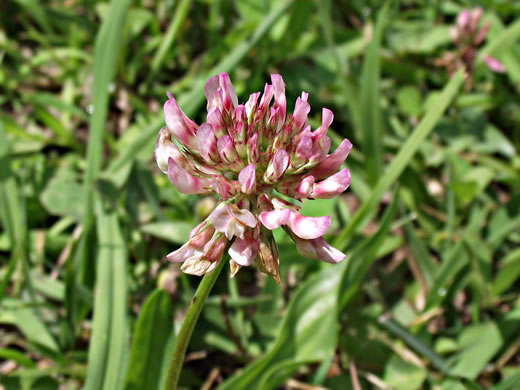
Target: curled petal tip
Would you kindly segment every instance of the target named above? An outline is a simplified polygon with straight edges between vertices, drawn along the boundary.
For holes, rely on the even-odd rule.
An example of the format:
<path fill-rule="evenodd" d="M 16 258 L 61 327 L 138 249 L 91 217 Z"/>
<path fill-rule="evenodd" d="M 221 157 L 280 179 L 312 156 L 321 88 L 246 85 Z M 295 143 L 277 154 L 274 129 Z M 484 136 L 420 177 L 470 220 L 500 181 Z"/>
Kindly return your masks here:
<path fill-rule="evenodd" d="M 314 239 L 322 236 L 327 231 L 330 226 L 331 222 L 329 216 L 316 217 L 308 217 L 300 215 L 297 211 L 292 211 L 288 222 L 289 228 L 299 237 L 303 239 Z"/>
<path fill-rule="evenodd" d="M 352 149 L 352 143 L 348 139 L 344 139 L 335 151 L 335 152 L 325 157 L 322 162 L 317 165 L 311 172 L 312 175 L 319 179 L 327 177 L 335 173 L 341 166 L 349 154 Z"/>
<path fill-rule="evenodd" d="M 174 137 L 185 146 L 194 150 L 197 150 L 195 138 L 196 124 L 185 115 L 178 105 L 174 97 L 170 94 L 168 99 L 165 103 L 163 108 L 166 125 Z"/>
<path fill-rule="evenodd" d="M 486 64 L 490 70 L 495 71 L 493 72 L 501 73 L 505 72 L 505 68 L 503 64 L 497 59 L 493 57 L 487 55 L 485 56 L 484 56 L 483 60 Z"/>
<path fill-rule="evenodd" d="M 170 181 L 181 193 L 188 194 L 199 194 L 208 192 L 207 188 L 210 184 L 207 179 L 194 177 L 182 168 L 170 157 L 168 160 L 168 177 Z"/>
<path fill-rule="evenodd" d="M 307 240 L 302 239 L 292 236 L 293 240 L 295 241 L 297 250 L 302 256 L 322 261 L 333 264 L 336 264 L 344 260 L 347 257 L 343 253 L 329 244 L 324 239 L 320 237 L 315 239 Z"/>
<path fill-rule="evenodd" d="M 291 212 L 291 210 L 287 209 L 281 210 L 273 210 L 264 212 L 259 215 L 259 219 L 262 224 L 269 230 L 273 230 L 283 225 L 288 224 Z"/>
<path fill-rule="evenodd" d="M 332 198 L 340 194 L 345 191 L 348 187 L 350 183 L 350 173 L 348 169 L 344 168 L 332 176 L 322 181 L 315 184 L 312 192 L 311 197 L 322 199 L 327 199 Z"/>

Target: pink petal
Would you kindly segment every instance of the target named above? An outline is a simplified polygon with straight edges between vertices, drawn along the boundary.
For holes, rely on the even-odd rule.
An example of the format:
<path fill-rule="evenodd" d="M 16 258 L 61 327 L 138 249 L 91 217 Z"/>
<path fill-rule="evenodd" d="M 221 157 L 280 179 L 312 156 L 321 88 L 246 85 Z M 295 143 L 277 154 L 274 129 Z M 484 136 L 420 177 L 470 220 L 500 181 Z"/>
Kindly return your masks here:
<path fill-rule="evenodd" d="M 195 228 L 200 230 L 193 234 L 193 237 L 190 232 L 190 238 L 189 243 L 194 247 L 198 249 L 202 250 L 206 244 L 212 237 L 215 231 L 214 226 L 208 226 L 208 221 L 204 221 L 199 225 Z M 204 227 L 200 227 L 203 223 Z"/>
<path fill-rule="evenodd" d="M 217 106 L 222 110 L 229 111 L 238 104 L 237 96 L 229 77 L 226 73 L 219 73 L 221 74 L 209 78 L 205 86 L 205 95 L 208 101 L 207 108 L 208 112 Z"/>
<path fill-rule="evenodd" d="M 275 153 L 272 159 L 269 164 L 267 169 L 264 175 L 264 181 L 268 183 L 273 183 L 279 180 L 284 173 L 288 166 L 289 162 L 289 156 L 284 149 L 278 149 Z"/>
<path fill-rule="evenodd" d="M 296 248 L 299 253 L 303 256 L 313 259 L 321 260 L 328 263 L 336 264 L 340 262 L 347 257 L 340 251 L 329 244 L 321 237 L 310 240 L 301 239 L 293 235 L 292 237 L 296 244 Z"/>
<path fill-rule="evenodd" d="M 238 102 L 237 95 L 232 84 L 228 74 L 224 72 L 219 74 L 219 80 L 220 86 L 222 90 L 223 103 L 225 110 L 229 110 L 234 107 L 237 106 Z"/>
<path fill-rule="evenodd" d="M 212 125 L 208 123 L 203 123 L 198 129 L 196 134 L 196 138 L 198 149 L 201 155 L 207 162 L 218 161 L 217 142 L 216 136 L 215 136 Z"/>
<path fill-rule="evenodd" d="M 315 180 L 315 178 L 311 175 L 307 176 L 300 181 L 294 189 L 294 191 L 292 195 L 293 196 L 297 198 L 308 198 L 312 192 L 314 186 Z"/>
<path fill-rule="evenodd" d="M 168 159 L 171 157 L 175 159 L 176 148 L 171 139 L 171 134 L 167 127 L 163 127 L 159 132 L 157 137 L 156 144 L 154 151 L 154 156 L 156 161 L 159 168 L 163 173 L 167 173 L 168 167 Z"/>
<path fill-rule="evenodd" d="M 222 236 L 222 237 L 213 239 L 207 243 L 204 249 L 204 258 L 212 262 L 217 262 L 221 259 L 228 242 L 227 238 Z M 216 237 L 218 236 L 213 236 Z"/>
<path fill-rule="evenodd" d="M 219 107 L 215 107 L 210 111 L 208 112 L 207 119 L 207 123 L 211 124 L 213 128 L 215 133 L 219 132 L 225 127 L 224 122 L 222 117 L 222 113 Z"/>
<path fill-rule="evenodd" d="M 239 182 L 241 186 L 241 191 L 246 194 L 250 194 L 254 190 L 256 181 L 256 172 L 255 165 L 251 164 L 241 170 L 238 177 Z"/>
<path fill-rule="evenodd" d="M 456 26 L 452 26 L 449 31 L 450 38 L 451 38 L 453 42 L 457 43 L 459 39 L 460 35 L 459 30 Z"/>
<path fill-rule="evenodd" d="M 474 40 L 475 45 L 480 45 L 484 40 L 488 32 L 491 25 L 491 24 L 492 23 L 488 22 L 484 24 L 477 35 Z"/>
<path fill-rule="evenodd" d="M 243 238 L 246 226 L 253 228 L 256 227 L 257 222 L 255 217 L 249 210 L 241 209 L 236 209 L 235 205 L 233 207 L 228 204 L 219 206 L 211 213 L 209 217 L 214 227 L 219 232 L 224 233 L 229 240 L 234 236 Z"/>
<path fill-rule="evenodd" d="M 471 16 L 471 12 L 468 10 L 463 10 L 458 14 L 457 18 L 456 23 L 460 30 L 464 31 L 467 28 L 470 21 Z"/>
<path fill-rule="evenodd" d="M 228 251 L 233 261 L 242 266 L 249 266 L 254 260 L 258 254 L 259 250 L 259 241 L 253 237 L 249 232 L 246 232 L 243 239 L 237 238 L 235 240 Z"/>
<path fill-rule="evenodd" d="M 297 98 L 295 105 L 293 116 L 295 125 L 297 128 L 301 128 L 307 121 L 307 117 L 310 111 L 310 105 L 304 100 L 300 98 Z"/>
<path fill-rule="evenodd" d="M 274 101 L 275 99 L 274 107 L 280 109 L 280 120 L 282 124 L 285 119 L 286 111 L 286 104 L 285 87 L 283 79 L 281 75 L 277 74 L 272 74 L 271 77 L 272 83 L 274 90 Z"/>
<path fill-rule="evenodd" d="M 288 209 L 298 211 L 301 207 L 289 202 L 277 197 L 273 197 L 271 200 L 272 205 L 275 209 L 279 210 Z"/>
<path fill-rule="evenodd" d="M 483 60 L 486 64 L 490 70 L 495 71 L 493 72 L 501 73 L 505 72 L 505 68 L 503 64 L 497 59 L 493 57 L 487 55 L 485 56 L 484 56 Z"/>
<path fill-rule="evenodd" d="M 302 136 L 296 148 L 294 158 L 295 156 L 295 161 L 301 164 L 307 161 L 310 157 L 312 153 L 312 145 L 313 145 L 311 136 Z"/>
<path fill-rule="evenodd" d="M 330 150 L 331 142 L 330 138 L 326 135 L 322 135 L 322 136 L 316 139 L 313 145 L 312 154 L 309 160 L 311 164 L 315 164 L 319 163 L 324 160 Z"/>
<path fill-rule="evenodd" d="M 233 180 L 227 178 L 223 176 L 215 175 L 211 182 L 213 189 L 217 194 L 221 200 L 226 200 L 237 194 L 239 190 L 239 186 L 237 182 Z"/>
<path fill-rule="evenodd" d="M 181 193 L 188 194 L 197 194 L 208 193 L 209 184 L 210 184 L 208 180 L 204 178 L 197 178 L 188 173 L 187 171 L 182 168 L 170 157 L 168 160 L 168 177 L 170 181 Z"/>
<path fill-rule="evenodd" d="M 281 210 L 274 210 L 263 212 L 259 215 L 259 219 L 262 224 L 269 230 L 273 230 L 279 227 L 284 224 L 289 224 L 289 219 L 291 215 L 291 210 L 287 209 Z"/>
<path fill-rule="evenodd" d="M 327 199 L 332 198 L 342 193 L 349 186 L 350 182 L 350 174 L 349 169 L 345 168 L 338 172 L 334 175 L 320 182 L 315 184 L 312 192 L 310 197 L 321 199 Z"/>
<path fill-rule="evenodd" d="M 235 107 L 232 114 L 233 122 L 238 122 L 242 121 L 243 122 L 247 122 L 246 108 L 245 105 L 241 104 Z"/>
<path fill-rule="evenodd" d="M 321 125 L 317 130 L 313 132 L 313 138 L 314 142 L 315 140 L 320 138 L 326 134 L 332 122 L 333 122 L 334 116 L 332 111 L 326 108 L 322 108 L 322 121 Z"/>
<path fill-rule="evenodd" d="M 209 218 L 214 227 L 216 231 L 221 232 L 225 232 L 233 217 L 231 211 L 231 207 L 228 205 L 224 205 L 220 204 L 210 215 Z"/>
<path fill-rule="evenodd" d="M 325 234 L 329 227 L 331 222 L 329 216 L 315 217 L 309 217 L 303 216 L 296 211 L 292 211 L 289 220 L 288 224 L 290 228 L 294 234 L 303 239 L 314 239 L 320 237 Z"/>
<path fill-rule="evenodd" d="M 217 142 L 217 148 L 220 158 L 224 161 L 230 163 L 234 162 L 238 157 L 232 140 L 230 136 L 226 134 L 219 138 Z"/>
<path fill-rule="evenodd" d="M 258 133 L 255 132 L 249 139 L 247 145 L 247 157 L 249 164 L 254 164 L 258 162 L 259 158 L 259 151 L 260 153 L 258 142 Z"/>
<path fill-rule="evenodd" d="M 256 111 L 256 108 L 258 103 L 258 99 L 261 93 L 257 92 L 250 95 L 248 100 L 245 104 L 246 115 L 248 119 L 250 119 L 252 114 Z"/>
<path fill-rule="evenodd" d="M 185 156 L 171 140 L 171 135 L 169 130 L 167 127 L 163 127 L 158 135 L 154 152 L 154 156 L 159 167 L 163 173 L 167 173 L 168 169 L 168 161 L 171 157 L 176 163 L 179 166 L 190 174 L 194 174 L 194 170 L 192 165 Z"/>
<path fill-rule="evenodd" d="M 257 223 L 257 219 L 256 218 L 249 210 L 245 209 L 237 209 L 232 211 L 233 214 L 236 219 L 241 223 L 246 226 L 248 226 L 252 228 L 256 227 Z"/>
<path fill-rule="evenodd" d="M 326 158 L 310 172 L 315 178 L 319 179 L 327 177 L 335 173 L 341 166 L 349 154 L 352 148 L 352 144 L 348 139 L 344 139 L 335 151 L 335 152 L 325 157 Z"/>
<path fill-rule="evenodd" d="M 176 139 L 188 148 L 196 150 L 195 132 L 197 127 L 195 123 L 186 116 L 179 107 L 174 97 L 169 92 L 168 95 L 169 98 L 164 105 L 164 113 L 166 125 Z"/>
<path fill-rule="evenodd" d="M 480 7 L 475 7 L 471 12 L 471 24 L 470 28 L 473 33 L 476 29 L 481 18 L 483 13 L 483 9 Z"/>
<path fill-rule="evenodd" d="M 263 113 L 264 112 L 265 112 L 271 101 L 274 95 L 274 87 L 271 85 L 266 83 L 263 95 L 260 101 L 258 109 Z"/>
<path fill-rule="evenodd" d="M 191 245 L 189 241 L 180 248 L 168 254 L 167 257 L 168 261 L 176 263 L 183 262 L 187 259 L 194 256 L 200 256 L 203 252 L 199 249 L 198 249 Z"/>

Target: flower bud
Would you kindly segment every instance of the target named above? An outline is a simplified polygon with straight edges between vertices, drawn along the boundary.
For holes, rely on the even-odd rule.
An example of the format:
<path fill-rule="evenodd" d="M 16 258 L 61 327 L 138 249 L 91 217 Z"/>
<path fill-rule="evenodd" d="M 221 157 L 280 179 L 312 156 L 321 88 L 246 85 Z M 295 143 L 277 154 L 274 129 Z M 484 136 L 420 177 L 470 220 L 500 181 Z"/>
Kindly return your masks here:
<path fill-rule="evenodd" d="M 212 124 L 206 123 L 200 126 L 197 131 L 196 138 L 199 151 L 204 160 L 209 163 L 214 162 L 219 162 L 219 155 L 217 149 L 217 140 L 215 134 L 214 135 Z"/>
<path fill-rule="evenodd" d="M 197 145 L 195 140 L 196 124 L 187 117 L 178 106 L 174 97 L 168 92 L 168 96 L 169 98 L 164 105 L 164 115 L 166 124 L 171 133 L 181 144 L 190 149 L 197 150 Z"/>
<path fill-rule="evenodd" d="M 246 194 L 250 194 L 254 191 L 256 182 L 256 169 L 254 164 L 250 164 L 241 170 L 238 177 L 241 187 L 241 191 Z"/>
<path fill-rule="evenodd" d="M 278 149 L 275 153 L 267 168 L 267 169 L 264 175 L 264 181 L 267 183 L 273 183 L 277 181 L 281 178 L 288 166 L 289 162 L 289 157 L 287 153 L 284 149 Z"/>

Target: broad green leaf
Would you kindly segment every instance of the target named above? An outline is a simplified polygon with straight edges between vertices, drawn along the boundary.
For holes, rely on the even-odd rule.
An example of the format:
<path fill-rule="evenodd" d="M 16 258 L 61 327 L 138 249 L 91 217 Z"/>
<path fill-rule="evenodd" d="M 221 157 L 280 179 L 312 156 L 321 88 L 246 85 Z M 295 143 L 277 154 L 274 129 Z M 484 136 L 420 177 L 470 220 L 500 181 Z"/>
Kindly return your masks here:
<path fill-rule="evenodd" d="M 493 285 L 493 292 L 495 296 L 498 296 L 506 290 L 519 278 L 520 274 L 520 249 L 517 249 L 507 254 L 500 264 L 502 266 L 499 270 L 495 278 Z"/>
<path fill-rule="evenodd" d="M 454 357 L 455 363 L 451 371 L 452 375 L 458 375 L 470 379 L 476 379 L 480 372 L 498 351 L 502 347 L 503 343 L 502 337 L 497 326 L 491 322 L 482 324 L 469 326 L 464 328 L 461 333 L 459 338 L 458 345 L 460 350 L 458 354 Z"/>
<path fill-rule="evenodd" d="M 160 376 L 162 367 L 162 363 L 164 359 L 168 360 L 170 356 L 166 341 L 173 331 L 173 310 L 169 295 L 163 290 L 156 290 L 147 299 L 144 303 L 139 316 L 134 334 L 130 355 L 130 360 L 124 388 L 126 390 L 131 390 L 150 389 L 148 390 L 160 389 Z"/>
<path fill-rule="evenodd" d="M 415 390 L 421 388 L 427 374 L 425 368 L 416 366 L 410 363 L 406 362 L 395 356 L 393 356 L 385 367 L 384 375 L 383 378 L 386 384 L 392 388 L 403 390 Z"/>
<path fill-rule="evenodd" d="M 76 181 L 74 175 L 68 171 L 59 173 L 50 180 L 49 181 L 40 196 L 41 201 L 50 214 L 54 215 L 74 217 L 78 222 L 82 218 L 84 210 L 82 208 L 86 199 L 86 197 L 81 185 Z"/>
<path fill-rule="evenodd" d="M 0 323 L 14 325 L 24 334 L 27 340 L 31 342 L 55 352 L 59 352 L 59 347 L 54 338 L 36 311 L 32 308 L 22 306 L 20 302 L 10 298 L 6 298 L 2 304 L 0 312 Z"/>
<path fill-rule="evenodd" d="M 326 358 L 335 351 L 337 339 L 337 322 L 336 313 L 337 297 L 340 277 L 347 263 L 346 261 L 339 264 L 325 267 L 322 271 L 302 284 L 298 290 L 292 297 L 286 314 L 275 344 L 269 352 L 224 382 L 218 389 L 221 390 L 260 389 L 259 385 L 264 380 L 272 384 L 280 383 L 281 378 L 291 374 L 296 366 L 309 362 L 315 362 Z M 285 372 L 284 376 L 279 372 L 268 371 L 270 367 L 276 367 Z"/>

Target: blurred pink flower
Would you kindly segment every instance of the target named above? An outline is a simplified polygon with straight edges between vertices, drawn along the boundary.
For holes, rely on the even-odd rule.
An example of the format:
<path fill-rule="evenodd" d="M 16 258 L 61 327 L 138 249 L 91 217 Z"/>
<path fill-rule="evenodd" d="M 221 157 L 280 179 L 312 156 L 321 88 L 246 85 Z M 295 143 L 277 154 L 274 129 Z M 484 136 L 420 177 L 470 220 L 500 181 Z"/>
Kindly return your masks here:
<path fill-rule="evenodd" d="M 328 244 L 322 237 L 330 226 L 330 216 L 307 217 L 300 214 L 298 204 L 306 199 L 333 198 L 346 190 L 350 183 L 350 171 L 340 168 L 353 146 L 346 138 L 333 153 L 329 154 L 331 143 L 326 131 L 334 119 L 331 110 L 323 109 L 321 126 L 313 132 L 306 119 L 310 109 L 305 92 L 297 99 L 293 114 L 286 115 L 285 85 L 281 76 L 276 74 L 271 75 L 272 84 L 266 84 L 260 101 L 260 92 L 252 93 L 245 104 L 238 104 L 237 96 L 228 75 L 223 73 L 209 79 L 205 87 L 207 102 L 207 122 L 198 126 L 183 113 L 173 96 L 169 94 L 164 109 L 166 126 L 159 131 L 154 155 L 159 167 L 179 191 L 186 194 L 202 194 L 217 193 L 220 203 L 208 217 L 193 230 L 187 243 L 166 257 L 173 262 L 183 262 L 181 269 L 187 273 L 198 275 L 213 271 L 227 247 L 231 260 L 231 277 L 242 267 L 253 264 L 279 281 L 279 265 L 278 250 L 271 231 L 282 226 L 295 242 L 298 251 L 304 256 L 332 263 L 341 262 L 346 256 Z M 293 199 L 290 203 L 281 197 Z"/>
<path fill-rule="evenodd" d="M 484 41 L 491 25 L 490 22 L 485 23 L 479 28 L 480 23 L 483 13 L 482 7 L 476 7 L 470 10 L 466 9 L 460 12 L 457 16 L 455 24 L 450 28 L 450 35 L 452 40 L 456 46 L 456 52 L 452 53 L 446 53 L 440 58 L 436 60 L 437 64 L 447 67 L 450 73 L 455 73 L 459 67 L 464 67 L 468 75 L 466 87 L 470 90 L 472 85 L 471 75 L 478 52 L 477 51 L 479 47 Z M 503 64 L 497 59 L 487 55 L 483 57 L 483 62 L 494 72 L 501 73 L 505 71 Z"/>

